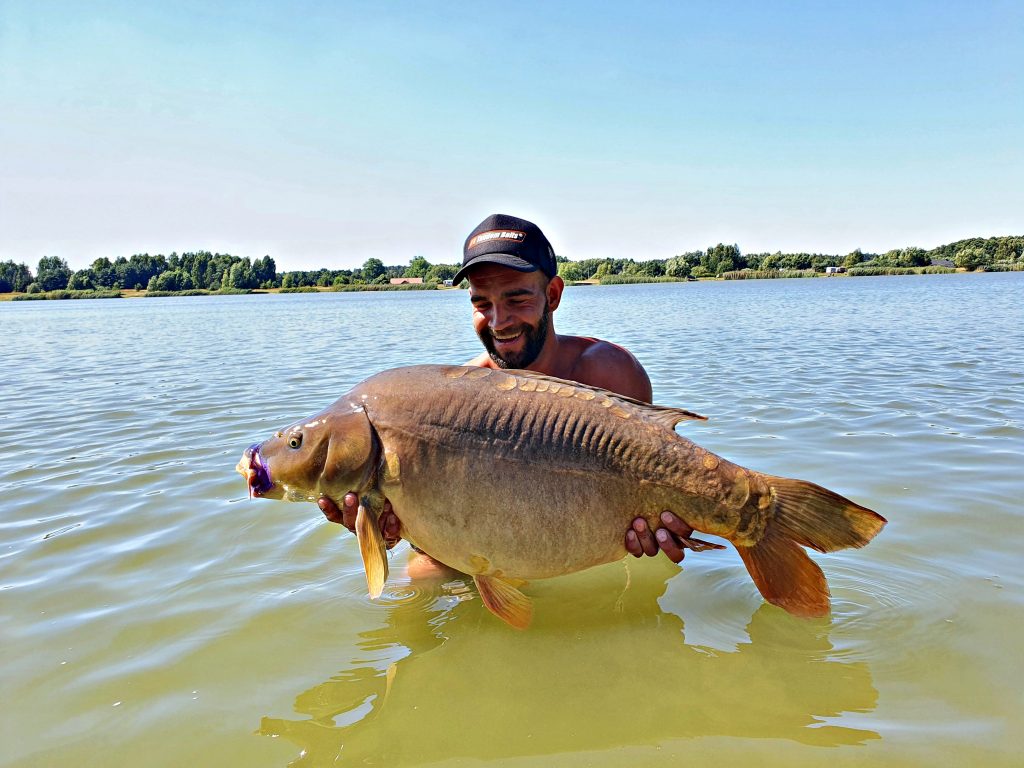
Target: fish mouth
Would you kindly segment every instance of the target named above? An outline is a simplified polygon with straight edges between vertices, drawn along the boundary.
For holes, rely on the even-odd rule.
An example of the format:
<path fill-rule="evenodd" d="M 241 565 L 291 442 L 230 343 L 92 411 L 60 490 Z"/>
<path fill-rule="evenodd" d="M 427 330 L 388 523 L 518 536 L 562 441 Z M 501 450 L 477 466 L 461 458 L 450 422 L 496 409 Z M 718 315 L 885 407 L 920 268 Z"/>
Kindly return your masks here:
<path fill-rule="evenodd" d="M 256 443 L 247 448 L 235 469 L 246 478 L 250 498 L 265 496 L 273 487 L 269 466 L 262 458 L 259 451 L 260 444 Z"/>

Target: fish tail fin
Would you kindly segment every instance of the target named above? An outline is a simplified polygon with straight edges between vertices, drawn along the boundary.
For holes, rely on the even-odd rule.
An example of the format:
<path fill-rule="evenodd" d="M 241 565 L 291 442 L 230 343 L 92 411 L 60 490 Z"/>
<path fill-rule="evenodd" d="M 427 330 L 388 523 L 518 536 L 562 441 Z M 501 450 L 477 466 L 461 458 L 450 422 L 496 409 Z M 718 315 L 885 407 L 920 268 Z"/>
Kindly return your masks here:
<path fill-rule="evenodd" d="M 740 555 L 757 587 L 767 601 L 799 616 L 824 616 L 829 612 L 830 594 L 822 571 L 801 547 L 808 547 L 821 552 L 829 552 L 844 548 L 865 546 L 884 526 L 887 520 L 876 513 L 824 488 L 808 482 L 770 476 L 764 476 L 773 493 L 769 519 L 763 537 L 753 546 L 737 546 Z"/>

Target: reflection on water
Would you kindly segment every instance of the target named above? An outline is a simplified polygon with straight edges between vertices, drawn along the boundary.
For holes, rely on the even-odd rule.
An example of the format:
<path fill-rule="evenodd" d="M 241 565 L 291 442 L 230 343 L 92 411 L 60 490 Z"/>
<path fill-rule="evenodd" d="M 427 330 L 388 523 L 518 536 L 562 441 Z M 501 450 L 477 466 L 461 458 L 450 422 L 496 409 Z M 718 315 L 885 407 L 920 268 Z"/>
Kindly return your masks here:
<path fill-rule="evenodd" d="M 295 710 L 302 718 L 263 718 L 258 732 L 289 739 L 303 755 L 294 765 L 327 765 L 340 756 L 356 764 L 409 765 L 462 757 L 483 760 L 654 744 L 673 738 L 703 736 L 786 739 L 813 746 L 853 745 L 880 738 L 875 730 L 829 723 L 844 714 L 872 711 L 878 698 L 867 662 L 837 658 L 829 638 L 831 620 L 802 621 L 766 604 L 756 608 L 734 650 L 726 651 L 687 643 L 684 621 L 658 605 L 673 568 L 641 563 L 627 570 L 621 565 L 606 566 L 594 572 L 531 585 L 529 591 L 540 599 L 534 625 L 521 634 L 497 622 L 474 600 L 443 599 L 456 585 L 420 587 L 388 607 L 384 626 L 360 633 L 360 663 L 295 696 Z M 565 708 L 568 691 L 574 706 Z"/>

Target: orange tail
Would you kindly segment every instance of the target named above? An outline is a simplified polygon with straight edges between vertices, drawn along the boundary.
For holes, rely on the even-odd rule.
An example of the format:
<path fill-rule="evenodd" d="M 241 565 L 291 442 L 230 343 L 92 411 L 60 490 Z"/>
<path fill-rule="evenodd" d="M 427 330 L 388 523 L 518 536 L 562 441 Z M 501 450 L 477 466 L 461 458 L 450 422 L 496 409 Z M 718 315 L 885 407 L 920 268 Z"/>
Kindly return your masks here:
<path fill-rule="evenodd" d="M 769 476 L 765 476 L 773 495 L 769 520 L 764 536 L 752 547 L 737 546 L 738 551 L 754 582 L 765 599 L 795 615 L 808 617 L 828 615 L 830 607 L 830 593 L 823 573 L 800 546 L 809 547 L 821 552 L 828 552 L 849 547 L 863 547 L 887 524 L 885 518 L 826 489 L 808 482 Z"/>

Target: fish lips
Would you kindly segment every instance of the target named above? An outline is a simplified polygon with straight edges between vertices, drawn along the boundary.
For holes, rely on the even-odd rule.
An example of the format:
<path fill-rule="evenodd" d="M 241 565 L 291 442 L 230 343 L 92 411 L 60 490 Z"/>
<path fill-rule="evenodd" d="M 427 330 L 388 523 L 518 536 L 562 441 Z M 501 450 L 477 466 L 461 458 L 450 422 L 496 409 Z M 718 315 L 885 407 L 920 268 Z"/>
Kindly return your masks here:
<path fill-rule="evenodd" d="M 242 459 L 239 463 L 238 470 L 247 480 L 250 497 L 260 497 L 266 495 L 273 487 L 269 464 L 264 460 L 260 453 L 260 444 L 256 443 L 246 449 Z"/>

